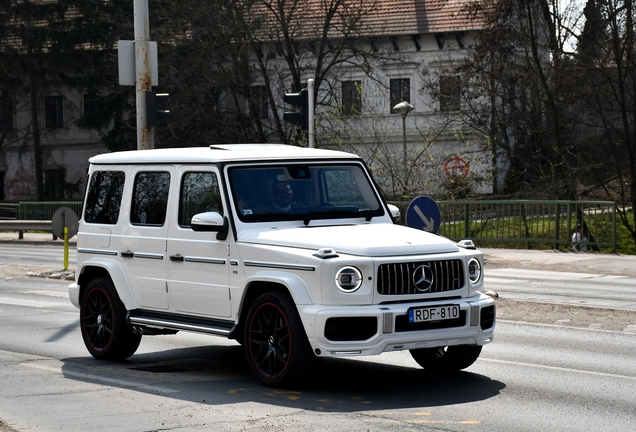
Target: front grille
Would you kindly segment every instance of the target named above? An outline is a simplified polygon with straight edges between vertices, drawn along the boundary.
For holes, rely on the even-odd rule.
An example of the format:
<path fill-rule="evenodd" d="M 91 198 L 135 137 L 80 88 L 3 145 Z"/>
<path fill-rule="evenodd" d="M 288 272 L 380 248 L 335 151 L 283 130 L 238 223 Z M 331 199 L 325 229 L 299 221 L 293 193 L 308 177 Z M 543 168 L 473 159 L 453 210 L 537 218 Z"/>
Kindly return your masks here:
<path fill-rule="evenodd" d="M 406 263 L 386 264 L 379 265 L 378 274 L 377 292 L 382 295 L 403 295 L 426 294 L 451 291 L 460 289 L 464 286 L 465 282 L 462 260 L 457 259 L 453 260 L 433 261 L 423 261 Z M 432 285 L 427 289 L 420 289 L 416 288 L 413 276 L 416 269 L 421 266 L 428 266 L 432 279 Z"/>

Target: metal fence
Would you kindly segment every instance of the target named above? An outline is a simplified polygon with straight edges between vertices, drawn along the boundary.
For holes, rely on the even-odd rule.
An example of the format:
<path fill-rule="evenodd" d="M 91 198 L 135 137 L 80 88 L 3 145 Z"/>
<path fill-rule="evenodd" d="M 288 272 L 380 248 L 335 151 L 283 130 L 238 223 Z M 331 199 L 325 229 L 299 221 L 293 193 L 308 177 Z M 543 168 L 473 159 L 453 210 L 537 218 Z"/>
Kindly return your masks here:
<path fill-rule="evenodd" d="M 19 210 L 18 219 L 23 220 L 51 220 L 56 210 L 62 207 L 70 207 L 80 218 L 82 206 L 82 202 L 72 201 L 55 201 L 51 202 L 19 202 Z"/>
<path fill-rule="evenodd" d="M 571 247 L 571 239 L 577 225 L 581 226 L 590 250 L 609 249 L 616 253 L 616 208 L 614 202 L 598 201 L 560 201 L 515 200 L 493 201 L 442 201 L 438 202 L 442 216 L 442 223 L 438 234 L 457 241 L 463 239 L 470 239 L 483 248 L 515 244 L 530 249 L 535 245 L 542 244 L 555 248 Z M 409 203 L 397 203 L 404 216 Z"/>
<path fill-rule="evenodd" d="M 18 219 L 19 211 L 19 204 L 13 203 L 0 203 L 0 220 L 13 220 Z"/>
<path fill-rule="evenodd" d="M 482 247 L 490 247 L 514 244 L 530 249 L 537 244 L 547 245 L 556 249 L 570 247 L 572 235 L 577 225 L 581 225 L 590 250 L 609 249 L 616 253 L 616 207 L 614 202 L 598 201 L 585 201 L 492 200 L 488 201 L 442 201 L 438 202 L 442 216 L 442 222 L 439 234 L 456 241 L 469 238 Z M 79 217 L 81 213 L 82 202 L 71 202 L 57 201 L 55 202 L 21 202 L 17 204 L 0 204 L 0 218 L 5 219 L 36 220 L 50 220 L 57 209 L 61 207 L 68 207 L 74 210 Z M 403 221 L 409 202 L 392 202 L 400 207 Z"/>

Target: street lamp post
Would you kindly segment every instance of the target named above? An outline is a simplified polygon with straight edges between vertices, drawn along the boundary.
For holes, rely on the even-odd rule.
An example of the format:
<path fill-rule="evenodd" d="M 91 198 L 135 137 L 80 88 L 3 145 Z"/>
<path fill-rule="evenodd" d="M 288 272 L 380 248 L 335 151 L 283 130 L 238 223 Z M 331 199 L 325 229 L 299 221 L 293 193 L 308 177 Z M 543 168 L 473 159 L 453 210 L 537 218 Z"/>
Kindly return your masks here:
<path fill-rule="evenodd" d="M 401 115 L 402 116 L 403 136 L 403 169 L 404 173 L 403 180 L 403 195 L 405 195 L 407 190 L 407 178 L 408 174 L 407 163 L 407 157 L 406 134 L 406 126 L 405 122 L 406 116 L 415 108 L 411 104 L 405 101 L 403 101 L 393 106 L 393 111 Z"/>

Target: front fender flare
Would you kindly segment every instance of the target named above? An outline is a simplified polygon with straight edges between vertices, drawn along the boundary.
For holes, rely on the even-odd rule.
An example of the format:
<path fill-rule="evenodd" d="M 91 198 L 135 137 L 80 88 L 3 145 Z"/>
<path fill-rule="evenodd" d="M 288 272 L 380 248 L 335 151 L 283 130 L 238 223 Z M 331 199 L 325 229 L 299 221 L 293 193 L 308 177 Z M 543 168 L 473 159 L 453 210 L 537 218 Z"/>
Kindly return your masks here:
<path fill-rule="evenodd" d="M 312 298 L 303 280 L 296 275 L 290 273 L 279 271 L 261 271 L 249 277 L 245 282 L 246 287 L 256 282 L 263 282 L 276 283 L 286 287 L 296 304 L 311 305 L 315 303 Z"/>

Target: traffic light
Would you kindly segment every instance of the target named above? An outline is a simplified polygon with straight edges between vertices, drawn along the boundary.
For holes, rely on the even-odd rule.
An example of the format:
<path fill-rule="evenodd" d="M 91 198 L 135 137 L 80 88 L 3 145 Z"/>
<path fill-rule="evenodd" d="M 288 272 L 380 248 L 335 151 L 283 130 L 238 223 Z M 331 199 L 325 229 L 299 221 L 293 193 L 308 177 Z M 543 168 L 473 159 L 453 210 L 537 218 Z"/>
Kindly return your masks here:
<path fill-rule="evenodd" d="M 146 127 L 156 127 L 158 120 L 167 120 L 171 112 L 166 109 L 162 109 L 167 105 L 169 98 L 169 94 L 167 93 L 155 94 L 150 90 L 145 91 L 146 101 Z"/>
<path fill-rule="evenodd" d="M 294 93 L 289 93 L 284 95 L 284 102 L 297 107 L 296 111 L 292 112 L 284 112 L 283 119 L 288 122 L 299 125 L 301 129 L 308 130 L 309 126 L 308 92 L 308 88 L 303 88 L 300 92 Z"/>

